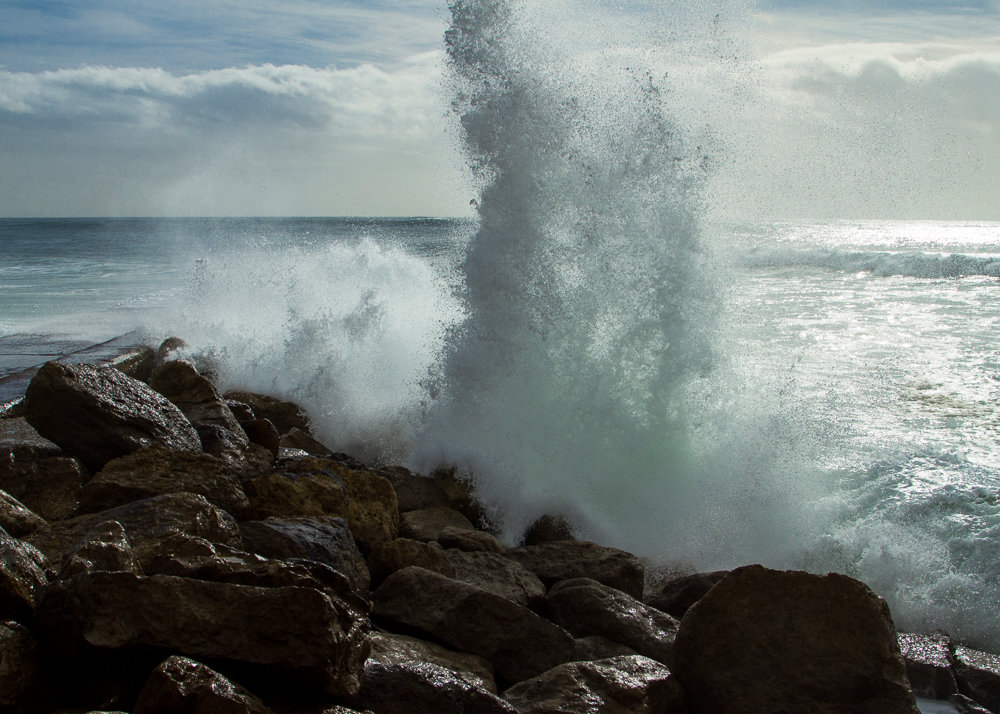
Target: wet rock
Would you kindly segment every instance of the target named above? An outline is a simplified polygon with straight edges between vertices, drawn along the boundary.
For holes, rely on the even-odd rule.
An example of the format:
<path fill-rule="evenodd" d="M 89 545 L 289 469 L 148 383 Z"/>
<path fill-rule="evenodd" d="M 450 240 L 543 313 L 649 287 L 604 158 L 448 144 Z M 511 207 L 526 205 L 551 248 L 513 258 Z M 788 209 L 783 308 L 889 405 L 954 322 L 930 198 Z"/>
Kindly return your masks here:
<path fill-rule="evenodd" d="M 253 411 L 256 417 L 270 420 L 280 434 L 284 434 L 295 428 L 309 432 L 308 415 L 296 404 L 265 395 L 243 391 L 229 391 L 224 394 L 225 399 L 238 401 L 248 405 Z"/>
<path fill-rule="evenodd" d="M 400 536 L 423 541 L 436 541 L 444 528 L 456 528 L 464 530 L 474 530 L 473 524 L 462 513 L 448 507 L 438 506 L 414 511 L 400 513 Z"/>
<path fill-rule="evenodd" d="M 955 670 L 959 691 L 994 712 L 1000 711 L 1000 655 L 983 652 L 958 645 L 955 649 Z"/>
<path fill-rule="evenodd" d="M 995 714 L 990 710 L 985 708 L 970 698 L 960 694 L 954 694 L 947 700 L 955 709 L 960 714 Z"/>
<path fill-rule="evenodd" d="M 687 610 L 700 599 L 717 583 L 727 575 L 729 571 L 715 571 L 704 573 L 698 573 L 671 579 L 664 584 L 655 592 L 646 597 L 644 601 L 648 605 L 679 619 L 683 617 Z"/>
<path fill-rule="evenodd" d="M 477 655 L 452 651 L 435 643 L 404 635 L 372 631 L 371 636 L 371 652 L 370 659 L 385 664 L 418 663 L 429 663 L 445 668 L 462 675 L 463 679 L 471 682 L 480 688 L 493 693 L 497 692 L 492 667 L 486 659 Z"/>
<path fill-rule="evenodd" d="M 78 458 L 92 470 L 97 471 L 110 460 L 152 445 L 184 451 L 201 452 L 201 444 L 196 432 L 181 411 L 168 400 L 142 382 L 129 377 L 112 367 L 81 364 L 76 366 L 50 361 L 44 365 L 30 382 L 25 394 L 25 418 L 38 432 Z"/>
<path fill-rule="evenodd" d="M 184 414 L 193 426 L 212 425 L 218 426 L 236 434 L 245 436 L 239 423 L 221 394 L 209 380 L 200 374 L 191 363 L 183 360 L 171 360 L 160 365 L 154 369 L 148 381 L 149 386 L 175 404 Z"/>
<path fill-rule="evenodd" d="M 271 666 L 306 677 L 330 694 L 348 697 L 357 692 L 362 665 L 369 652 L 367 620 L 353 609 L 312 588 L 296 587 L 263 588 L 160 575 L 141 577 L 125 573 L 94 572 L 59 581 L 47 591 L 39 613 L 49 638 L 66 652 L 83 652 L 88 647 L 107 649 L 142 646 L 168 649 L 183 655 Z"/>
<path fill-rule="evenodd" d="M 137 345 L 126 350 L 111 360 L 109 364 L 130 377 L 144 382 L 149 376 L 155 363 L 155 353 L 151 347 L 143 345 Z"/>
<path fill-rule="evenodd" d="M 546 589 L 538 577 L 515 561 L 494 552 L 467 552 L 454 549 L 444 551 L 444 555 L 453 567 L 456 579 L 494 593 L 526 607 L 535 605 L 545 599 Z"/>
<path fill-rule="evenodd" d="M 348 493 L 343 481 L 335 472 L 327 470 L 301 473 L 269 473 L 251 480 L 246 487 L 256 519 L 265 519 L 270 517 L 303 516 L 335 516 L 346 517 L 348 512 Z"/>
<path fill-rule="evenodd" d="M 180 353 L 188 347 L 186 341 L 179 337 L 173 336 L 163 340 L 155 352 L 154 361 L 154 366 L 158 366 L 172 360 L 177 359 Z"/>
<path fill-rule="evenodd" d="M 377 547 L 368 555 L 368 562 L 373 584 L 379 584 L 392 573 L 410 566 L 419 566 L 442 574 L 449 577 L 455 577 L 455 569 L 439 546 L 421 541 L 400 538 Z"/>
<path fill-rule="evenodd" d="M 242 474 L 248 472 L 255 475 L 269 471 L 275 457 L 270 450 L 259 445 L 251 443 L 242 428 L 236 432 L 214 424 L 197 425 L 196 429 L 204 451 L 218 458 L 234 471 Z"/>
<path fill-rule="evenodd" d="M 0 490 L 0 527 L 13 537 L 19 538 L 27 535 L 45 525 L 45 520 L 25 506 L 16 499 L 4 491 Z"/>
<path fill-rule="evenodd" d="M 34 638 L 26 627 L 12 621 L 0 622 L 0 705 L 8 706 L 21 704 L 38 680 L 41 669 L 38 647 Z"/>
<path fill-rule="evenodd" d="M 905 661 L 907 676 L 915 696 L 941 700 L 946 699 L 957 692 L 957 685 L 952 669 L 952 645 L 949 638 L 942 634 L 926 635 L 899 633 L 898 637 L 901 653 Z"/>
<path fill-rule="evenodd" d="M 806 711 L 821 714 L 918 714 L 916 703 L 908 683 L 892 620 L 885 602 L 859 581 L 839 574 L 820 576 L 801 572 L 769 570 L 757 565 L 734 570 L 687 612 L 680 625 L 674 648 L 674 672 L 687 694 L 692 711 L 719 714 L 776 711 Z"/>
<path fill-rule="evenodd" d="M 326 516 L 318 518 L 308 517 L 279 519 L 272 518 L 261 521 L 250 521 L 239 525 L 245 549 L 268 558 L 289 559 L 306 559 L 327 565 L 346 576 L 358 593 L 365 594 L 370 590 L 370 576 L 366 561 L 357 547 L 350 528 L 344 519 Z"/>
<path fill-rule="evenodd" d="M 248 517 L 250 510 L 250 502 L 243 490 L 239 480 L 220 459 L 208 454 L 183 452 L 152 447 L 112 460 L 84 486 L 80 499 L 79 514 L 102 511 L 146 498 L 174 493 L 188 492 L 202 495 L 212 504 L 238 518 Z"/>
<path fill-rule="evenodd" d="M 186 657 L 172 656 L 163 662 L 154 670 L 142 691 L 135 706 L 135 714 L 174 714 L 181 712 L 188 714 L 270 714 L 271 710 L 258 698 L 244 688 L 204 665 Z"/>
<path fill-rule="evenodd" d="M 468 552 L 488 552 L 506 555 L 507 549 L 498 539 L 489 533 L 482 531 L 447 526 L 438 533 L 437 541 L 446 549 L 456 549 Z"/>
<path fill-rule="evenodd" d="M 57 445 L 43 437 L 22 418 L 0 418 L 0 488 L 43 518 L 49 520 L 57 520 L 70 517 L 75 512 L 84 479 L 84 473 L 79 462 L 67 456 Z"/>
<path fill-rule="evenodd" d="M 0 531 L 0 619 L 18 619 L 30 615 L 36 608 L 40 597 L 50 580 L 48 561 L 42 553 L 30 544 L 12 537 L 4 531 Z"/>
<path fill-rule="evenodd" d="M 261 446 L 267 449 L 273 458 L 277 457 L 280 449 L 280 436 L 276 427 L 270 420 L 262 418 L 245 421 L 241 421 L 241 426 L 251 443 Z"/>
<path fill-rule="evenodd" d="M 401 466 L 396 466 L 382 469 L 377 472 L 389 479 L 397 493 L 398 507 L 401 512 L 418 510 L 435 506 L 448 506 L 448 498 L 438 483 L 432 478 L 414 473 Z"/>
<path fill-rule="evenodd" d="M 546 543 L 576 540 L 574 530 L 570 523 L 563 516 L 543 515 L 530 524 L 524 534 L 520 545 L 525 546 L 540 545 Z"/>
<path fill-rule="evenodd" d="M 293 427 L 286 434 L 282 435 L 278 444 L 282 448 L 301 450 L 311 455 L 324 456 L 332 454 L 332 450 L 314 438 L 307 432 L 297 427 Z"/>
<path fill-rule="evenodd" d="M 373 595 L 373 611 L 375 615 L 423 633 L 461 651 L 481 655 L 491 662 L 499 679 L 511 683 L 534 676 L 569 659 L 573 651 L 573 640 L 564 630 L 527 609 L 492 593 L 419 567 L 409 567 L 390 575 Z"/>
<path fill-rule="evenodd" d="M 637 557 L 627 552 L 583 541 L 560 541 L 537 545 L 512 548 L 508 555 L 533 572 L 548 586 L 562 580 L 577 578 L 589 578 L 622 591 L 636 598 L 642 598 L 645 575 L 644 567 Z"/>
<path fill-rule="evenodd" d="M 517 710 L 495 694 L 479 687 L 473 678 L 429 662 L 387 662 L 371 659 L 365 663 L 361 689 L 357 700 L 360 705 L 378 714 L 464 714 L 474 712 L 478 714 L 518 714 Z"/>
<path fill-rule="evenodd" d="M 432 477 L 447 498 L 447 503 L 451 508 L 460 512 L 476 527 L 487 530 L 491 522 L 490 516 L 484 509 L 481 503 L 475 496 L 474 482 L 470 475 L 460 474 L 453 468 L 435 470 Z"/>
<path fill-rule="evenodd" d="M 123 572 L 141 575 L 142 569 L 137 560 L 122 525 L 116 521 L 107 521 L 95 527 L 77 546 L 66 552 L 62 559 L 59 572 L 60 578 L 65 579 L 77 574 L 102 571 L 107 572 Z"/>
<path fill-rule="evenodd" d="M 575 639 L 575 645 L 573 661 L 591 661 L 623 656 L 630 656 L 639 654 L 632 649 L 620 643 L 598 636 L 588 636 Z"/>
<path fill-rule="evenodd" d="M 637 653 L 669 665 L 679 622 L 667 614 L 648 606 L 623 592 L 587 578 L 578 578 L 557 583 L 548 593 L 547 600 L 553 621 L 578 637 L 596 635 L 626 645 Z"/>
<path fill-rule="evenodd" d="M 559 712 L 578 714 L 686 714 L 683 692 L 667 667 L 650 659 L 636 655 L 593 661 L 566 663 L 512 687 L 503 693 L 503 698 L 514 705 L 520 714 L 553 714 Z"/>

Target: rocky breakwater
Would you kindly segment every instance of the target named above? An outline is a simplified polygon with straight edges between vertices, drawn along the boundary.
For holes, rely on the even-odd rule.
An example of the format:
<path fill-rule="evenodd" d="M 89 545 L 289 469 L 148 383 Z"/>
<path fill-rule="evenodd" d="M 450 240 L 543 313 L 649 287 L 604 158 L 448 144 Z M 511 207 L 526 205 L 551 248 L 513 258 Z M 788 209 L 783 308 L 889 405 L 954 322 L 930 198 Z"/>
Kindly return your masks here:
<path fill-rule="evenodd" d="M 964 712 L 1000 705 L 1000 659 L 936 638 L 896 634 L 886 603 L 862 584 L 844 576 L 771 571 L 758 566 L 679 578 L 649 589 L 644 564 L 630 553 L 571 539 L 565 525 L 549 518 L 529 533 L 524 546 L 507 548 L 488 532 L 469 486 L 446 471 L 426 478 L 399 467 L 368 467 L 317 442 L 296 405 L 248 392 L 221 394 L 206 376 L 165 349 L 128 373 L 114 367 L 48 364 L 33 378 L 22 405 L 0 421 L 0 712 L 251 713 L 474 713 L 621 712 L 706 713 L 782 711 L 916 713 L 914 694 L 952 700 Z"/>

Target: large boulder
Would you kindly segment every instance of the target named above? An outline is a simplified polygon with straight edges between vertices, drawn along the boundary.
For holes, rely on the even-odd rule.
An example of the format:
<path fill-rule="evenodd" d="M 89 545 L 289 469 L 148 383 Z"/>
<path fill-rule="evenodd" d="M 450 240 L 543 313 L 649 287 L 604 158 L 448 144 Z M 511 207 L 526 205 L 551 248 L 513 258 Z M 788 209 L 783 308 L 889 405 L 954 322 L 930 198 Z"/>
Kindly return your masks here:
<path fill-rule="evenodd" d="M 397 494 L 399 512 L 412 511 L 435 506 L 448 506 L 448 497 L 437 481 L 429 477 L 416 474 L 401 466 L 386 467 L 379 470 L 379 474 L 389 479 Z"/>
<path fill-rule="evenodd" d="M 769 711 L 799 711 L 820 714 L 919 714 L 908 680 L 887 604 L 860 581 L 836 573 L 822 576 L 792 571 L 774 571 L 755 565 L 734 570 L 687 612 L 680 624 L 674 647 L 673 669 L 688 696 L 692 711 L 715 714 L 759 713 Z"/>
<path fill-rule="evenodd" d="M 30 544 L 12 537 L 0 529 L 0 619 L 12 618 L 17 619 L 30 615 L 36 608 L 40 597 L 48 584 L 51 576 L 47 560 L 41 552 Z"/>
<path fill-rule="evenodd" d="M 386 664 L 419 663 L 429 663 L 445 668 L 462 675 L 463 680 L 473 683 L 475 686 L 493 693 L 497 692 L 493 669 L 486 659 L 474 654 L 455 652 L 440 645 L 413 637 L 394 633 L 373 631 L 371 635 L 371 650 L 370 659 Z"/>
<path fill-rule="evenodd" d="M 438 533 L 437 542 L 446 549 L 456 549 L 468 552 L 485 552 L 506 555 L 507 549 L 496 537 L 489 533 L 482 531 L 449 526 L 444 528 Z"/>
<path fill-rule="evenodd" d="M 148 381 L 150 387 L 161 394 L 178 407 L 195 427 L 207 424 L 217 425 L 239 435 L 242 431 L 239 423 L 225 400 L 209 379 L 200 374 L 191 363 L 183 360 L 173 360 L 163 363 L 154 369 Z"/>
<path fill-rule="evenodd" d="M 572 662 L 560 665 L 534 678 L 519 683 L 503 693 L 504 699 L 514 705 L 520 714 L 688 714 L 682 690 L 666 666 L 645 657 L 634 655 L 594 661 Z"/>
<path fill-rule="evenodd" d="M 373 595 L 373 613 L 379 617 L 425 634 L 461 651 L 481 655 L 491 662 L 499 679 L 511 684 L 533 676 L 570 659 L 573 652 L 573 640 L 565 630 L 507 599 L 468 584 L 419 567 L 408 567 L 389 576 Z"/>
<path fill-rule="evenodd" d="M 429 541 L 437 540 L 442 531 L 448 528 L 457 528 L 465 530 L 474 530 L 473 524 L 460 512 L 445 506 L 436 506 L 413 511 L 405 512 L 400 514 L 400 536 L 416 540 Z"/>
<path fill-rule="evenodd" d="M 916 696 L 944 700 L 957 693 L 957 685 L 953 670 L 953 645 L 947 635 L 941 634 L 924 635 L 909 633 L 899 633 L 898 637 L 901 653 L 905 661 L 907 675 L 911 688 Z"/>
<path fill-rule="evenodd" d="M 41 436 L 23 417 L 15 418 L 0 418 L 0 488 L 48 521 L 68 518 L 75 513 L 84 479 L 83 469 L 77 460 L 69 457 L 57 445 Z"/>
<path fill-rule="evenodd" d="M 367 560 L 374 585 L 380 583 L 392 573 L 410 566 L 417 566 L 438 572 L 449 577 L 455 577 L 455 569 L 438 545 L 405 538 L 400 538 L 376 547 L 368 556 Z"/>
<path fill-rule="evenodd" d="M 23 700 L 39 679 L 41 664 L 38 647 L 34 638 L 24 626 L 12 621 L 0 622 L 0 706 L 9 706 L 22 704 Z"/>
<path fill-rule="evenodd" d="M 546 588 L 535 574 L 525 568 L 515 561 L 497 553 L 480 551 L 470 552 L 454 549 L 444 551 L 445 556 L 454 569 L 455 578 L 509 599 L 523 606 L 533 606 L 545 600 Z"/>
<path fill-rule="evenodd" d="M 126 573 L 86 573 L 57 583 L 46 592 L 39 614 L 50 640 L 65 652 L 86 652 L 88 647 L 102 650 L 135 647 L 165 648 L 184 655 L 275 667 L 303 677 L 332 695 L 347 696 L 357 693 L 362 666 L 369 653 L 368 623 L 363 614 L 315 589 L 303 587 L 255 587 L 160 575 L 141 577 Z"/>
<path fill-rule="evenodd" d="M 224 393 L 225 399 L 235 401 L 249 406 L 253 411 L 256 417 L 266 419 L 273 423 L 279 433 L 283 435 L 295 427 L 308 432 L 309 422 L 308 417 L 302 409 L 296 404 L 273 397 L 251 392 L 234 390 Z"/>
<path fill-rule="evenodd" d="M 508 554 L 534 573 L 549 587 L 562 579 L 589 578 L 622 591 L 639 600 L 643 597 L 645 570 L 641 561 L 635 556 L 624 551 L 584 541 L 557 541 L 542 544 L 512 548 Z"/>
<path fill-rule="evenodd" d="M 154 670 L 140 694 L 134 709 L 135 714 L 226 714 L 271 714 L 271 709 L 249 691 L 208 667 L 187 657 L 173 656 L 165 660 Z"/>
<path fill-rule="evenodd" d="M 45 525 L 45 520 L 24 505 L 5 491 L 0 490 L 0 527 L 12 536 L 19 538 L 27 535 Z"/>
<path fill-rule="evenodd" d="M 116 521 L 106 521 L 96 527 L 77 545 L 63 555 L 58 576 L 63 579 L 82 573 L 103 571 L 108 572 L 124 572 L 141 575 L 142 569 L 132 549 L 122 525 Z"/>
<path fill-rule="evenodd" d="M 644 598 L 646 604 L 679 619 L 683 617 L 687 610 L 709 591 L 712 587 L 726 576 L 729 571 L 715 571 L 711 572 L 697 573 L 672 578 Z"/>
<path fill-rule="evenodd" d="M 129 377 L 113 367 L 81 364 L 76 366 L 51 361 L 44 365 L 31 381 L 26 391 L 24 406 L 26 419 L 40 434 L 79 458 L 86 466 L 95 471 L 112 459 L 155 444 L 175 450 L 198 452 L 202 449 L 198 434 L 180 410 L 168 400 L 142 382 Z"/>
<path fill-rule="evenodd" d="M 361 689 L 357 699 L 358 705 L 377 714 L 495 714 L 518 714 L 518 710 L 493 693 L 478 686 L 476 680 L 456 671 L 428 662 L 386 662 L 372 658 L 365 663 Z"/>
<path fill-rule="evenodd" d="M 246 486 L 255 518 L 307 516 L 335 516 L 346 517 L 348 513 L 348 493 L 343 481 L 333 470 L 311 472 L 289 473 L 270 473 L 259 476 L 249 481 Z"/>
<path fill-rule="evenodd" d="M 959 691 L 996 713 L 1000 710 L 1000 655 L 983 652 L 958 645 L 955 649 L 955 668 Z"/>
<path fill-rule="evenodd" d="M 579 578 L 557 583 L 548 593 L 547 600 L 552 620 L 577 637 L 599 636 L 625 645 L 642 655 L 669 666 L 679 622 L 663 612 L 647 606 L 624 592 L 587 578 Z"/>

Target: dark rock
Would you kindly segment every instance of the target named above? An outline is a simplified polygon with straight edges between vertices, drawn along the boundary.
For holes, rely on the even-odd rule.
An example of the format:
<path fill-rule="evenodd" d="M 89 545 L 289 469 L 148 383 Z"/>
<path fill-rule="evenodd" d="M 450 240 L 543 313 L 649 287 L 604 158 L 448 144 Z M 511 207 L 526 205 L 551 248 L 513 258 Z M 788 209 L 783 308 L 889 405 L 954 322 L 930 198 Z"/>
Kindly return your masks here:
<path fill-rule="evenodd" d="M 67 652 L 85 652 L 87 647 L 110 649 L 136 646 L 165 648 L 184 655 L 271 666 L 307 677 L 315 684 L 334 696 L 350 696 L 357 692 L 362 665 L 369 652 L 367 619 L 356 610 L 312 588 L 296 587 L 261 588 L 160 575 L 141 577 L 125 573 L 94 572 L 58 582 L 47 591 L 38 613 L 53 644 Z"/>
<path fill-rule="evenodd" d="M 460 474 L 453 468 L 447 468 L 436 470 L 432 477 L 447 498 L 447 503 L 451 508 L 460 512 L 477 528 L 487 530 L 491 523 L 491 519 L 481 502 L 475 495 L 474 481 L 470 475 Z"/>
<path fill-rule="evenodd" d="M 49 582 L 50 576 L 47 559 L 41 552 L 30 544 L 12 537 L 4 531 L 0 531 L 0 619 L 18 619 L 30 615 L 36 608 L 39 598 Z"/>
<path fill-rule="evenodd" d="M 957 710 L 958 714 L 995 714 L 992 711 L 983 707 L 970 698 L 960 694 L 953 694 L 948 700 L 951 705 Z"/>
<path fill-rule="evenodd" d="M 437 540 L 445 549 L 456 549 L 468 552 L 488 552 L 506 555 L 507 549 L 496 537 L 486 532 L 448 526 L 441 530 L 438 535 Z"/>
<path fill-rule="evenodd" d="M 575 645 L 573 661 L 591 661 L 623 656 L 632 656 L 638 654 L 632 649 L 620 643 L 598 636 L 588 636 L 575 639 Z"/>
<path fill-rule="evenodd" d="M 327 470 L 301 473 L 271 473 L 259 476 L 248 482 L 246 489 L 251 501 L 254 517 L 260 520 L 271 517 L 314 516 L 335 516 L 346 517 L 348 513 L 348 493 L 343 481 L 335 472 Z"/>
<path fill-rule="evenodd" d="M 667 614 L 648 606 L 623 592 L 587 578 L 578 578 L 557 583 L 548 593 L 547 600 L 553 621 L 578 637 L 596 635 L 624 644 L 639 654 L 669 665 L 679 622 Z"/>
<path fill-rule="evenodd" d="M 374 585 L 380 583 L 392 573 L 410 566 L 419 566 L 442 574 L 449 577 L 455 577 L 455 569 L 446 557 L 442 549 L 432 544 L 405 538 L 400 538 L 377 547 L 368 555 L 368 563 Z"/>
<path fill-rule="evenodd" d="M 84 473 L 79 462 L 66 456 L 56 444 L 44 438 L 22 418 L 0 418 L 0 488 L 42 517 L 48 520 L 58 520 L 72 516 L 78 505 L 78 500 L 84 479 Z"/>
<path fill-rule="evenodd" d="M 373 613 L 380 617 L 426 634 L 462 651 L 481 655 L 491 662 L 499 679 L 511 683 L 534 676 L 569 659 L 573 651 L 573 640 L 564 630 L 527 609 L 492 593 L 419 567 L 409 567 L 390 575 L 373 595 Z"/>
<path fill-rule="evenodd" d="M 473 524 L 461 513 L 448 507 L 438 506 L 419 510 L 400 513 L 400 536 L 423 541 L 436 541 L 442 530 L 449 527 L 467 530 L 474 530 Z"/>
<path fill-rule="evenodd" d="M 196 429 L 204 451 L 220 459 L 235 472 L 252 472 L 254 475 L 268 471 L 273 463 L 274 457 L 270 450 L 259 445 L 251 443 L 241 427 L 238 433 L 214 424 L 197 425 Z"/>
<path fill-rule="evenodd" d="M 526 607 L 534 605 L 544 600 L 546 593 L 545 587 L 536 575 L 516 562 L 503 555 L 491 552 L 467 552 L 454 549 L 444 551 L 445 556 L 454 568 L 454 578 L 494 593 Z"/>
<path fill-rule="evenodd" d="M 735 569 L 687 612 L 681 623 L 674 647 L 674 671 L 684 689 L 693 711 L 715 714 L 799 711 L 820 714 L 918 714 L 887 604 L 862 583 L 839 573 L 820 576 L 801 572 L 769 570 L 757 565 Z"/>
<path fill-rule="evenodd" d="M 28 535 L 39 528 L 45 525 L 45 520 L 29 509 L 16 499 L 4 491 L 0 490 L 0 526 L 10 535 L 18 538 Z"/>
<path fill-rule="evenodd" d="M 261 521 L 250 521 L 239 525 L 245 549 L 268 558 L 289 559 L 297 558 L 310 560 L 327 565 L 346 576 L 358 593 L 365 594 L 369 591 L 370 579 L 367 564 L 354 539 L 350 528 L 344 518 L 328 517 L 272 518 Z"/>
<path fill-rule="evenodd" d="M 211 503 L 239 519 L 249 516 L 250 503 L 238 479 L 221 460 L 208 454 L 176 451 L 153 447 L 112 460 L 84 486 L 80 499 L 79 514 L 105 510 L 143 499 L 173 493 L 188 492 L 202 495 Z"/>
<path fill-rule="evenodd" d="M 508 555 L 533 572 L 548 586 L 562 580 L 577 578 L 589 578 L 622 591 L 636 598 L 642 598 L 645 575 L 644 567 L 637 557 L 627 552 L 583 541 L 561 541 L 537 545 L 512 548 Z"/>
<path fill-rule="evenodd" d="M 379 714 L 518 714 L 518 710 L 493 693 L 478 686 L 476 680 L 461 673 L 427 662 L 385 662 L 370 658 L 365 664 L 361 688 L 358 698 L 359 705 Z"/>
<path fill-rule="evenodd" d="M 958 645 L 955 649 L 955 673 L 958 684 L 959 692 L 971 698 L 994 712 L 1000 711 L 1000 655 L 983 652 Z"/>
<path fill-rule="evenodd" d="M 212 383 L 198 372 L 191 363 L 181 360 L 174 360 L 163 363 L 154 369 L 149 379 L 149 386 L 175 404 L 195 427 L 208 424 L 222 427 L 234 433 L 243 434 L 242 429 L 225 400 Z"/>
<path fill-rule="evenodd" d="M 247 690 L 206 666 L 186 657 L 172 656 L 160 664 L 153 672 L 142 691 L 135 706 L 134 714 L 176 714 L 180 712 L 187 714 L 270 714 L 272 710 L 265 706 L 262 701 Z"/>
<path fill-rule="evenodd" d="M 76 574 L 101 571 L 108 572 L 124 572 L 141 575 L 143 571 L 135 556 L 122 525 L 116 521 L 107 521 L 98 525 L 74 548 L 65 553 L 60 566 L 59 577 L 65 579 Z"/>
<path fill-rule="evenodd" d="M 280 447 L 280 436 L 276 427 L 269 419 L 262 418 L 245 421 L 240 421 L 241 426 L 251 443 L 259 445 L 267 449 L 274 459 L 278 456 Z"/>
<path fill-rule="evenodd" d="M 416 474 L 401 466 L 396 466 L 381 469 L 377 472 L 389 479 L 397 493 L 398 507 L 401 512 L 418 510 L 435 506 L 448 506 L 448 498 L 438 483 L 432 478 Z"/>
<path fill-rule="evenodd" d="M 573 662 L 560 665 L 532 679 L 521 682 L 503 693 L 503 698 L 514 705 L 520 714 L 687 714 L 682 690 L 665 665 L 639 655 L 617 657 L 595 661 Z"/>
<path fill-rule="evenodd" d="M 430 663 L 461 674 L 464 680 L 470 681 L 480 688 L 493 693 L 497 691 L 492 667 L 486 659 L 477 655 L 452 651 L 440 645 L 413 637 L 393 633 L 372 631 L 371 636 L 371 650 L 370 659 L 385 664 L 416 663 Z"/>
<path fill-rule="evenodd" d="M 0 706 L 20 705 L 38 680 L 41 669 L 41 664 L 37 645 L 35 639 L 25 627 L 13 621 L 0 622 Z"/>
<path fill-rule="evenodd" d="M 155 363 L 155 354 L 151 347 L 143 345 L 137 345 L 124 351 L 111 360 L 109 364 L 130 377 L 142 381 L 147 380 Z"/>
<path fill-rule="evenodd" d="M 179 337 L 174 336 L 164 339 L 156 350 L 154 358 L 154 365 L 158 366 L 172 360 L 176 359 L 181 351 L 188 347 L 186 341 Z"/>
<path fill-rule="evenodd" d="M 148 446 L 157 445 L 172 449 L 197 452 L 202 448 L 195 430 L 177 407 L 145 384 L 129 377 L 112 367 L 88 365 L 68 365 L 57 362 L 48 362 L 40 369 L 27 388 L 25 399 L 25 418 L 40 434 L 68 451 L 93 470 L 98 470 L 108 461 Z"/>
<path fill-rule="evenodd" d="M 682 618 L 686 611 L 702 597 L 718 582 L 727 575 L 729 571 L 713 571 L 715 572 L 699 573 L 674 578 L 666 582 L 658 590 L 645 598 L 645 603 L 676 618 Z"/>
<path fill-rule="evenodd" d="M 528 526 L 524 534 L 520 545 L 525 546 L 540 545 L 545 543 L 575 540 L 575 532 L 570 523 L 562 516 L 543 515 Z"/>
<path fill-rule="evenodd" d="M 331 449 L 315 439 L 307 432 L 297 427 L 294 427 L 285 434 L 281 436 L 279 444 L 280 448 L 295 449 L 303 451 L 311 455 L 324 456 L 332 454 L 332 449 Z"/>
<path fill-rule="evenodd" d="M 249 406 L 257 417 L 270 420 L 278 430 L 279 434 L 284 434 L 295 427 L 308 432 L 309 428 L 308 418 L 304 411 L 296 404 L 265 395 L 242 391 L 229 391 L 224 395 L 227 400 L 233 400 L 241 402 Z"/>
<path fill-rule="evenodd" d="M 901 653 L 905 661 L 907 676 L 915 696 L 944 700 L 957 692 L 957 686 L 952 667 L 952 645 L 949 638 L 942 634 L 924 635 L 904 633 L 899 633 L 898 637 Z"/>
<path fill-rule="evenodd" d="M 246 403 L 231 399 L 226 399 L 226 403 L 239 423 L 253 421 L 256 417 L 252 408 Z M 276 428 L 274 433 L 277 433 Z"/>

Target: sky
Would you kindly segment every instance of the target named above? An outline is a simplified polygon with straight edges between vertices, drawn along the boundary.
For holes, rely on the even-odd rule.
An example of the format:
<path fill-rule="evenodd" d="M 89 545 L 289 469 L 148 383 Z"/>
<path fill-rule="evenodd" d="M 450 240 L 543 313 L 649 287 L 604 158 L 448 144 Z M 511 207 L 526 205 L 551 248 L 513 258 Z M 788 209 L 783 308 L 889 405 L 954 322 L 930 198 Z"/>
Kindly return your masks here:
<path fill-rule="evenodd" d="M 468 215 L 472 189 L 444 75 L 443 36 L 450 15 L 445 0 L 176 0 L 170 3 L 148 0 L 0 0 L 0 216 L 189 215 Z M 767 0 L 745 1 L 728 21 L 735 54 L 731 97 L 705 109 L 721 140 L 710 196 L 724 214 L 748 218 L 853 217 L 857 218 L 1000 219 L 1000 0 Z M 608 26 L 641 26 L 651 1 L 591 0 L 592 9 Z"/>

